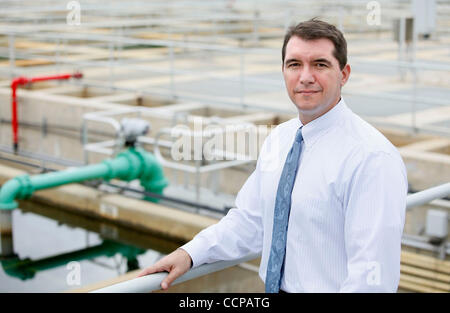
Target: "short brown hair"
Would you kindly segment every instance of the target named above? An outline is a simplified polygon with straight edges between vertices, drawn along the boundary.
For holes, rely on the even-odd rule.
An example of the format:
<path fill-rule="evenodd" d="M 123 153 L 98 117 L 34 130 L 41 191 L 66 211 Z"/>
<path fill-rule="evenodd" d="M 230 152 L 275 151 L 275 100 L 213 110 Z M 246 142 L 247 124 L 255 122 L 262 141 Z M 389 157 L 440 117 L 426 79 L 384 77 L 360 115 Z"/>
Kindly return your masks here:
<path fill-rule="evenodd" d="M 287 44 L 292 36 L 297 36 L 305 40 L 312 40 L 324 38 L 328 39 L 333 42 L 334 46 L 333 56 L 338 60 L 341 71 L 347 63 L 347 44 L 342 32 L 335 27 L 335 26 L 323 21 L 314 18 L 307 21 L 301 22 L 298 24 L 289 28 L 284 38 L 284 41 L 282 49 L 282 62 L 284 62 Z"/>

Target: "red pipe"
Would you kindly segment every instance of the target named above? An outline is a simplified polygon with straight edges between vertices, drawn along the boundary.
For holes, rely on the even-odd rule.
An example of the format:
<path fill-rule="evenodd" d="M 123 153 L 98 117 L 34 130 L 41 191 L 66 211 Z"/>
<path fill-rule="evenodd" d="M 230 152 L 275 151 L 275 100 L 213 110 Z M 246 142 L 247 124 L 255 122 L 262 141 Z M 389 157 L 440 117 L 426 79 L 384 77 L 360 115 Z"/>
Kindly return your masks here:
<path fill-rule="evenodd" d="M 49 76 L 36 77 L 30 78 L 22 77 L 18 77 L 12 80 L 11 84 L 12 94 L 12 125 L 13 141 L 13 145 L 14 153 L 17 153 L 18 147 L 18 131 L 17 108 L 17 98 L 16 91 L 18 86 L 32 83 L 37 82 L 51 80 L 64 80 L 72 78 L 80 79 L 83 75 L 79 72 L 72 74 L 68 74 Z"/>

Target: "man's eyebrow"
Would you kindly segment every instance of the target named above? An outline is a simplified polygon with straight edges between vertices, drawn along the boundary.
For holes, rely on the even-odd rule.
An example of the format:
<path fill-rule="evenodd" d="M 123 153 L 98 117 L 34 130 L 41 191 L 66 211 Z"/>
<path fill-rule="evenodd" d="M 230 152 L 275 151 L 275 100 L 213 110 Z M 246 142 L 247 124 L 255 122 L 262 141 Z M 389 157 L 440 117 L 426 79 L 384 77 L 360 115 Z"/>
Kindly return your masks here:
<path fill-rule="evenodd" d="M 333 64 L 332 63 L 332 62 L 325 58 L 317 58 L 312 61 L 317 63 L 320 62 L 325 63 L 329 65 Z M 288 64 L 292 62 L 301 62 L 301 61 L 295 58 L 290 58 L 285 61 L 285 64 Z"/>
<path fill-rule="evenodd" d="M 333 64 L 328 60 L 325 58 L 317 58 L 319 59 L 315 59 L 314 62 L 321 63 L 325 63 L 329 65 Z"/>
<path fill-rule="evenodd" d="M 285 62 L 285 64 L 287 64 L 293 62 L 297 62 L 300 60 L 293 58 L 289 59 L 288 58 Z"/>

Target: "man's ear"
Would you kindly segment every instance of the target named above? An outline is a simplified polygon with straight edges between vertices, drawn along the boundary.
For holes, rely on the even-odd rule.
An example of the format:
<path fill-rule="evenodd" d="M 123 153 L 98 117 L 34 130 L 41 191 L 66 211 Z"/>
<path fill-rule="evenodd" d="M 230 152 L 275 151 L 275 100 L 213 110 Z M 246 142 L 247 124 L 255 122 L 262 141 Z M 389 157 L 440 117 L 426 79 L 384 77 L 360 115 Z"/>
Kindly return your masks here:
<path fill-rule="evenodd" d="M 345 85 L 349 78 L 351 72 L 351 68 L 349 64 L 346 64 L 344 68 L 341 70 L 342 76 L 341 83 L 341 87 L 343 87 Z"/>

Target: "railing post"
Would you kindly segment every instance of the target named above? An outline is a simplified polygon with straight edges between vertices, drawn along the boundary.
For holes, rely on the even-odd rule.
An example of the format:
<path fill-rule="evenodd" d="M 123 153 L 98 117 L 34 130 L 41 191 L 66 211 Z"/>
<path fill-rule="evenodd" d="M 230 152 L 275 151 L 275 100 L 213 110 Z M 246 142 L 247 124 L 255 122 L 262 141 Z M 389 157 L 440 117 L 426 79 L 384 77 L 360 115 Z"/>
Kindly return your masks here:
<path fill-rule="evenodd" d="M 172 42 L 169 46 L 169 57 L 170 77 L 170 89 L 171 97 L 174 101 L 176 99 L 175 90 L 175 82 L 174 63 L 174 45 Z"/>
<path fill-rule="evenodd" d="M 113 89 L 114 87 L 115 82 L 114 71 L 114 65 L 115 43 L 111 40 L 109 43 L 109 63 L 108 61 L 109 67 L 109 74 L 110 88 Z"/>
<path fill-rule="evenodd" d="M 245 109 L 246 105 L 245 104 L 245 57 L 244 50 L 241 46 L 240 53 L 240 103 L 243 109 Z"/>
<path fill-rule="evenodd" d="M 10 34 L 8 37 L 9 51 L 9 55 L 10 73 L 10 77 L 12 80 L 15 76 L 15 36 L 14 34 Z"/>

